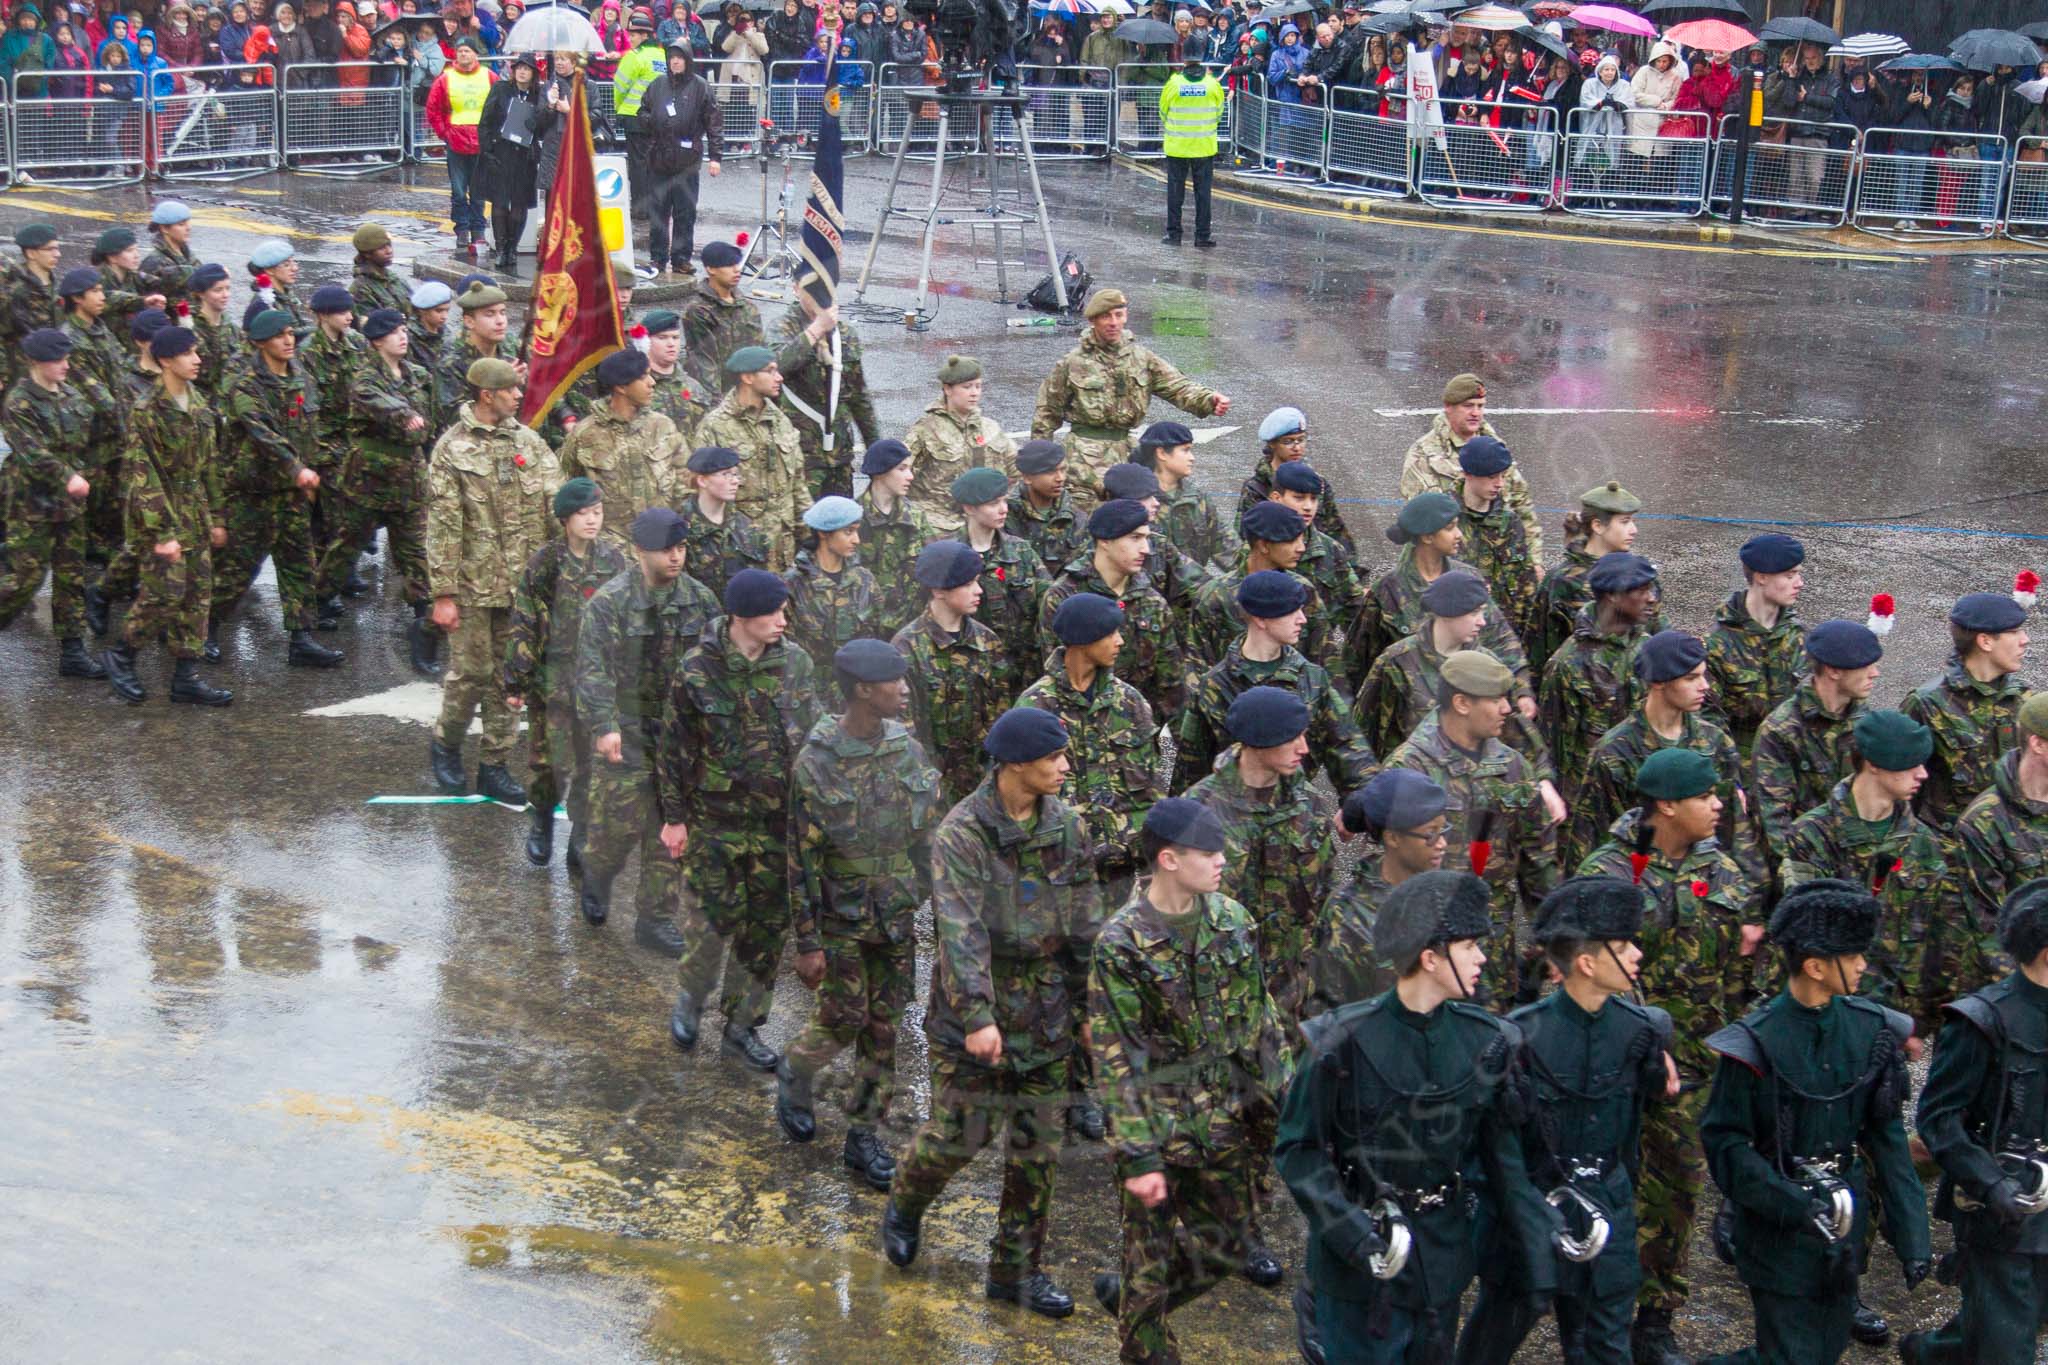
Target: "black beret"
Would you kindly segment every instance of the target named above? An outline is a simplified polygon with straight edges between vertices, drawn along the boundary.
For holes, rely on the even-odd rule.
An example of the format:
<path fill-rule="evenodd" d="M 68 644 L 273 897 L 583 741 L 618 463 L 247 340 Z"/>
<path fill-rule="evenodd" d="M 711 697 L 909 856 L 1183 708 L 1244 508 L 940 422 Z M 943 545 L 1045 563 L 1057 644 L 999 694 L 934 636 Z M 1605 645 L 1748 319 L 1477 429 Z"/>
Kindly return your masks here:
<path fill-rule="evenodd" d="M 1143 505 L 1132 499 L 1114 499 L 1103 503 L 1091 514 L 1088 524 L 1089 535 L 1097 540 L 1113 540 L 1132 534 L 1149 523 L 1150 517 Z"/>
<path fill-rule="evenodd" d="M 737 618 L 751 618 L 771 615 L 783 606 L 789 595 L 788 586 L 781 577 L 769 571 L 749 568 L 739 571 L 727 584 L 723 596 L 723 604 L 728 615 Z"/>
<path fill-rule="evenodd" d="M 738 452 L 730 448 L 711 446 L 694 449 L 687 464 L 688 471 L 694 474 L 711 474 L 738 467 L 740 460 Z"/>
<path fill-rule="evenodd" d="M 1615 594 L 1632 591 L 1655 584 L 1658 578 L 1657 567 L 1646 558 L 1626 552 L 1616 551 L 1601 556 L 1588 571 L 1587 585 L 1595 594 Z"/>
<path fill-rule="evenodd" d="M 836 673 L 857 683 L 880 683 L 902 679 L 908 672 L 908 659 L 886 642 L 871 638 L 857 638 L 838 648 L 831 659 Z"/>
<path fill-rule="evenodd" d="M 130 321 L 130 339 L 138 342 L 147 340 L 158 330 L 170 324 L 170 317 L 162 308 L 146 308 L 137 312 Z"/>
<path fill-rule="evenodd" d="M 1381 959 L 1403 973 L 1414 965 L 1424 949 L 1444 946 L 1463 939 L 1487 939 L 1495 930 L 1487 883 L 1467 872 L 1438 869 L 1417 874 L 1394 888 L 1385 901 L 1373 929 L 1374 948 Z"/>
<path fill-rule="evenodd" d="M 1083 592 L 1069 597 L 1060 603 L 1053 614 L 1051 624 L 1055 636 L 1065 645 L 1074 646 L 1092 644 L 1121 629 L 1127 619 L 1124 610 L 1115 601 L 1095 593 Z"/>
<path fill-rule="evenodd" d="M 389 335 L 405 326 L 405 318 L 397 309 L 379 308 L 371 311 L 361 323 L 361 333 L 367 341 L 375 341 Z"/>
<path fill-rule="evenodd" d="M 1879 662 L 1883 652 L 1880 638 L 1862 623 L 1845 620 L 1830 620 L 1817 625 L 1808 634 L 1805 644 L 1806 653 L 1817 664 L 1844 669 L 1861 668 Z"/>
<path fill-rule="evenodd" d="M 1300 514 L 1279 502 L 1265 501 L 1247 508 L 1240 517 L 1240 534 L 1247 541 L 1257 540 L 1272 543 L 1285 543 L 1304 536 L 1306 524 Z"/>
<path fill-rule="evenodd" d="M 609 353 L 596 365 L 597 381 L 602 388 L 609 389 L 635 382 L 647 373 L 649 366 L 647 355 L 637 349 L 629 347 Z"/>
<path fill-rule="evenodd" d="M 187 292 L 195 296 L 219 284 L 227 282 L 230 278 L 229 273 L 223 264 L 209 262 L 196 267 L 187 278 Z"/>
<path fill-rule="evenodd" d="M 1109 499 L 1125 499 L 1137 501 L 1159 496 L 1161 489 L 1156 472 L 1134 463 L 1118 463 L 1104 471 L 1101 481 L 1105 496 Z"/>
<path fill-rule="evenodd" d="M 983 748 L 996 762 L 1014 764 L 1035 762 L 1068 747 L 1069 741 L 1067 730 L 1056 714 L 1036 707 L 1014 707 L 996 719 L 983 742 Z"/>
<path fill-rule="evenodd" d="M 1822 878 L 1802 883 L 1787 892 L 1771 915 L 1767 931 L 1771 942 L 1781 948 L 1794 966 L 1806 958 L 1824 958 L 1865 953 L 1874 936 L 1880 912 L 1879 903 L 1867 888 L 1848 881 Z"/>
<path fill-rule="evenodd" d="M 65 272 L 59 283 L 59 294 L 61 298 L 70 299 L 82 294 L 102 284 L 98 271 L 90 267 L 76 267 Z"/>
<path fill-rule="evenodd" d="M 199 342 L 195 332 L 181 326 L 172 325 L 159 328 L 149 339 L 150 355 L 159 362 L 183 354 L 196 348 Z"/>
<path fill-rule="evenodd" d="M 1385 535 L 1393 544 L 1404 545 L 1423 536 L 1438 532 L 1457 520 L 1459 514 L 1458 503 L 1447 494 L 1433 489 L 1416 495 L 1408 500 L 1399 511 L 1395 524 L 1386 529 Z"/>
<path fill-rule="evenodd" d="M 1249 688 L 1233 699 L 1226 713 L 1225 728 L 1234 740 L 1254 748 L 1271 748 L 1286 744 L 1303 734 L 1310 724 L 1310 711 L 1296 691 L 1262 685 Z"/>
<path fill-rule="evenodd" d="M 1507 446 L 1496 437 L 1482 433 L 1469 439 L 1459 450 L 1459 464 L 1464 473 L 1480 477 L 1497 475 L 1505 472 L 1513 464 L 1513 458 Z"/>
<path fill-rule="evenodd" d="M 1236 602 L 1246 615 L 1260 620 L 1269 620 L 1287 616 L 1304 606 L 1308 595 L 1308 585 L 1294 574 L 1278 570 L 1260 570 L 1247 575 L 1236 589 Z"/>
<path fill-rule="evenodd" d="M 681 516 L 670 508 L 656 506 L 641 512 L 631 524 L 630 533 L 633 544 L 639 549 L 650 551 L 663 551 L 684 543 L 687 537 L 687 527 Z M 731 610 L 731 595 L 728 590 L 727 605 Z"/>
<path fill-rule="evenodd" d="M 1052 472 L 1065 460 L 1066 454 L 1063 448 L 1054 441 L 1040 438 L 1027 441 L 1019 449 L 1014 461 L 1019 473 L 1025 475 L 1038 475 Z"/>
<path fill-rule="evenodd" d="M 73 350 L 73 344 L 68 334 L 56 328 L 39 328 L 28 333 L 20 343 L 21 350 L 29 360 L 37 362 L 50 362 L 66 358 Z"/>
<path fill-rule="evenodd" d="M 1365 833 L 1378 840 L 1388 830 L 1413 830 L 1440 816 L 1450 805 L 1447 791 L 1424 775 L 1406 768 L 1388 768 L 1375 775 L 1365 786 L 1346 796 L 1339 810 L 1344 827 L 1353 834 Z"/>
<path fill-rule="evenodd" d="M 930 543 L 919 552 L 913 567 L 913 576 L 920 585 L 933 590 L 949 590 L 961 587 L 977 578 L 981 570 L 981 555 L 963 542 L 947 540 Z"/>
<path fill-rule="evenodd" d="M 312 311 L 318 314 L 332 314 L 353 311 L 355 305 L 353 297 L 347 288 L 329 283 L 314 290 L 309 301 Z"/>
<path fill-rule="evenodd" d="M 1143 831 L 1167 844 L 1213 852 L 1223 851 L 1228 843 L 1222 822 L 1215 812 L 1201 802 L 1185 797 L 1166 797 L 1154 803 L 1143 821 Z"/>
<path fill-rule="evenodd" d="M 1490 596 L 1486 582 L 1476 573 L 1466 570 L 1448 570 L 1426 587 L 1421 595 L 1421 604 L 1426 612 L 1437 617 L 1458 617 L 1477 611 L 1486 605 Z"/>
<path fill-rule="evenodd" d="M 1306 460 L 1283 461 L 1273 472 L 1273 482 L 1277 488 L 1291 492 L 1308 494 L 1321 497 L 1326 489 L 1321 477 Z"/>
<path fill-rule="evenodd" d="M 2004 594 L 1979 592 L 1963 595 L 1952 608 L 1948 617 L 1953 625 L 1974 632 L 1997 634 L 2021 628 L 2027 618 L 2027 612 L 2011 597 Z"/>
<path fill-rule="evenodd" d="M 1999 944 L 2019 967 L 2031 963 L 2048 945 L 2048 878 L 2037 878 L 2021 885 L 2010 894 L 2000 912 L 1998 926 Z"/>
<path fill-rule="evenodd" d="M 1574 939 L 1593 941 L 1634 940 L 1640 936 L 1645 903 L 1641 887 L 1617 876 L 1577 876 L 1564 881 L 1542 900 L 1536 916 L 1535 931 L 1539 942 Z"/>
<path fill-rule="evenodd" d="M 1934 749 L 1933 733 L 1930 728 L 1897 710 L 1872 709 L 1859 716 L 1852 728 L 1857 753 L 1874 767 L 1888 772 L 1907 772 L 1925 763 Z"/>
<path fill-rule="evenodd" d="M 1140 448 L 1170 448 L 1193 443 L 1194 435 L 1190 428 L 1177 421 L 1167 420 L 1152 423 L 1141 433 L 1137 443 Z"/>
<path fill-rule="evenodd" d="M 1804 562 L 1804 548 L 1799 540 L 1780 533 L 1764 533 L 1751 538 L 1739 549 L 1740 561 L 1745 569 L 1759 573 L 1786 573 Z"/>
<path fill-rule="evenodd" d="M 861 473 L 870 477 L 888 472 L 910 457 L 910 451 L 905 443 L 894 438 L 885 438 L 871 444 L 866 448 L 861 465 Z"/>
<path fill-rule="evenodd" d="M 739 265 L 742 260 L 742 253 L 738 247 L 730 243 L 722 241 L 714 241 L 701 248 L 700 258 L 706 267 L 715 268 L 725 268 Z"/>
<path fill-rule="evenodd" d="M 1704 644 L 1695 636 L 1685 631 L 1672 629 L 1658 632 L 1642 641 L 1634 665 L 1636 673 L 1645 683 L 1655 684 L 1667 682 L 1683 677 L 1705 662 L 1706 652 Z"/>

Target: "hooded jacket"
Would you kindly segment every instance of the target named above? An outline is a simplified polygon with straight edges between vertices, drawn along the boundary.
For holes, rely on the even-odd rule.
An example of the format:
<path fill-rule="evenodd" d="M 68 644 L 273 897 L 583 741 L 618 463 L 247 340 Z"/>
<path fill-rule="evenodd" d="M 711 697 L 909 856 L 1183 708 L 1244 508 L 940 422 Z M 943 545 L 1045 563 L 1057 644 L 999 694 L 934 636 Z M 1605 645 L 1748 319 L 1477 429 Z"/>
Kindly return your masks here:
<path fill-rule="evenodd" d="M 684 73 L 677 77 L 665 69 L 649 86 L 641 104 L 640 122 L 648 137 L 647 158 L 650 171 L 665 177 L 684 173 L 704 160 L 722 160 L 722 115 L 714 93 L 696 70 L 695 58 L 686 56 Z"/>

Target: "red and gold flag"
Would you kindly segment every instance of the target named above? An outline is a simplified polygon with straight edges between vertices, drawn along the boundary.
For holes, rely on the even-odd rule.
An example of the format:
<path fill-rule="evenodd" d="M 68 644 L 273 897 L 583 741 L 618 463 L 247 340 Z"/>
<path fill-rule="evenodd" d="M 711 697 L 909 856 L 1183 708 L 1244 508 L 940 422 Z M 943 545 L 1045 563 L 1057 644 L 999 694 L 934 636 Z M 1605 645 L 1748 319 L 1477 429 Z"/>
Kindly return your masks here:
<path fill-rule="evenodd" d="M 574 84 L 558 172 L 550 194 L 545 230 L 531 303 L 532 317 L 527 356 L 528 373 L 521 419 L 535 426 L 576 380 L 606 356 L 626 344 L 609 254 L 602 236 L 594 163 L 594 152 L 583 76 L 579 74 Z"/>

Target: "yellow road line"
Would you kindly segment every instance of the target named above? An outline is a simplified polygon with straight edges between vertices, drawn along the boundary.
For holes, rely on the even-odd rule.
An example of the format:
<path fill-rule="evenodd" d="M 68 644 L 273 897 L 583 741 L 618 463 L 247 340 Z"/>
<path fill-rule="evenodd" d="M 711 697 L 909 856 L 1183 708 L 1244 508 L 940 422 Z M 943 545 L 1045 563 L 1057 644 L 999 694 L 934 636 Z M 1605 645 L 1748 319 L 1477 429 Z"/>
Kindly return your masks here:
<path fill-rule="evenodd" d="M 310 232 L 293 225 L 258 219 L 240 214 L 229 215 L 199 208 L 193 210 L 193 221 L 201 225 L 241 232 L 268 233 L 308 240 L 352 245 L 352 237 Z M 0 207 L 15 206 L 52 210 L 68 215 L 96 221 L 128 221 L 137 215 L 87 207 L 64 199 L 41 198 L 41 194 L 91 193 L 52 186 L 38 186 L 32 192 L 10 191 L 0 195 Z M 434 223 L 448 222 L 447 215 L 413 210 L 382 209 L 380 213 L 412 218 Z"/>

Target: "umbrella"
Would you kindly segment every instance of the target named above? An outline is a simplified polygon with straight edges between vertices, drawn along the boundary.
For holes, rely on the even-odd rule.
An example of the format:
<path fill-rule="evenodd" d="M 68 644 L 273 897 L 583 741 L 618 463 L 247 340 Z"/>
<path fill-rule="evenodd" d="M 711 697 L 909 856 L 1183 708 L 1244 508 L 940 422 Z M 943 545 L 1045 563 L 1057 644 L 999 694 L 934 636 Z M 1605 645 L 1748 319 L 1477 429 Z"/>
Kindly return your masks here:
<path fill-rule="evenodd" d="M 1651 0 L 1640 8 L 1644 16 L 1656 16 L 1660 22 L 1671 23 L 1689 20 L 1717 18 L 1730 19 L 1744 23 L 1750 22 L 1748 12 L 1741 0 Z"/>
<path fill-rule="evenodd" d="M 1311 0 L 1281 0 L 1281 2 L 1263 9 L 1263 17 L 1270 19 L 1287 17 L 1296 14 L 1314 12 L 1315 6 Z"/>
<path fill-rule="evenodd" d="M 1453 23 L 1486 32 L 1512 32 L 1527 25 L 1527 17 L 1522 11 L 1498 4 L 1489 3 L 1460 12 L 1453 16 Z"/>
<path fill-rule="evenodd" d="M 2044 94 L 2048 94 L 2048 79 L 2033 79 L 2013 86 L 2014 92 L 2027 101 L 2038 104 L 2042 103 Z"/>
<path fill-rule="evenodd" d="M 1933 54 L 1913 54 L 1909 53 L 1881 64 L 1879 69 L 1887 71 L 1935 71 L 1950 72 L 1963 70 L 1962 65 L 1947 57 Z"/>
<path fill-rule="evenodd" d="M 1755 44 L 1756 38 L 1750 31 L 1738 25 L 1714 19 L 1701 19 L 1675 25 L 1665 32 L 1667 38 L 1689 49 L 1718 53 L 1729 53 L 1749 48 Z"/>
<path fill-rule="evenodd" d="M 1655 23 L 1631 11 L 1604 4 L 1581 5 L 1571 15 L 1571 22 L 1575 25 L 1653 39 L 1658 35 Z"/>
<path fill-rule="evenodd" d="M 2043 59 L 2042 52 L 2033 40 L 2010 30 L 1978 29 L 1967 32 L 1950 42 L 1949 55 L 1969 69 L 1986 72 L 1993 71 L 1997 66 L 2028 67 L 2038 65 Z"/>
<path fill-rule="evenodd" d="M 2024 36 L 2038 40 L 2048 40 L 2048 21 L 2036 21 L 2019 27 L 2017 31 Z"/>
<path fill-rule="evenodd" d="M 1529 13 L 1536 19 L 1553 19 L 1565 17 L 1572 13 L 1577 7 L 1575 0 L 1539 0 L 1536 4 L 1529 7 Z"/>
<path fill-rule="evenodd" d="M 602 54 L 605 48 L 588 17 L 575 7 L 563 3 L 529 9 L 512 27 L 503 44 L 505 50 L 511 52 L 549 52 L 563 50 Z"/>
<path fill-rule="evenodd" d="M 1401 14 L 1405 15 L 1409 7 L 1409 0 L 1374 0 L 1369 11 L 1377 15 Z"/>
<path fill-rule="evenodd" d="M 1910 44 L 1896 35 L 1876 33 L 1865 33 L 1852 36 L 1830 49 L 1828 55 L 1835 56 L 1851 56 L 1865 58 L 1899 55 L 1910 51 Z"/>
<path fill-rule="evenodd" d="M 1758 35 L 1764 42 L 1808 42 L 1831 46 L 1841 41 L 1840 35 L 1831 28 L 1815 20 L 1801 16 L 1786 15 L 1766 21 Z"/>
<path fill-rule="evenodd" d="M 1525 46 L 1534 47 L 1569 62 L 1576 61 L 1576 56 L 1569 46 L 1560 39 L 1536 27 L 1526 25 L 1515 30 L 1515 34 Z"/>
<path fill-rule="evenodd" d="M 1172 45 L 1179 37 L 1170 24 L 1147 18 L 1133 18 L 1119 25 L 1115 31 L 1115 38 L 1139 46 Z"/>

